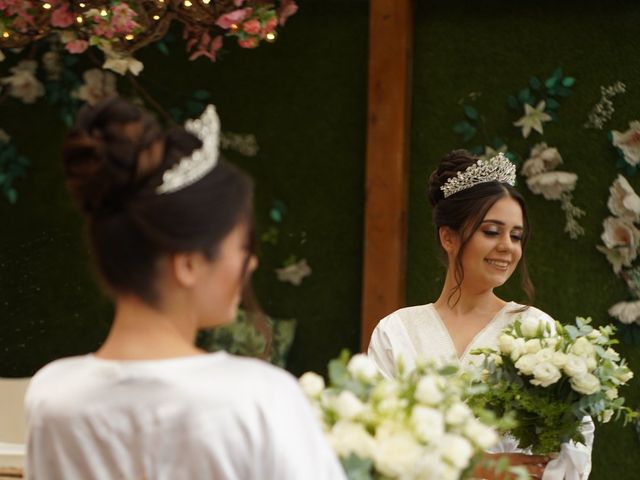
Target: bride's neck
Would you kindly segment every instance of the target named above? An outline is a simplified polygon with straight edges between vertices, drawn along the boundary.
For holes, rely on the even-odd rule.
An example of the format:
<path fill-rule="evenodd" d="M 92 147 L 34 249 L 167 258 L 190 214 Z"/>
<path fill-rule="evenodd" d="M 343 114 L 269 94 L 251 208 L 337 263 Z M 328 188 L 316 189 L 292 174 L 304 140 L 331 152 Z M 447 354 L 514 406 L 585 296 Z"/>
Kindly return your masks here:
<path fill-rule="evenodd" d="M 444 310 L 449 311 L 457 315 L 464 315 L 471 312 L 490 312 L 503 307 L 505 302 L 496 296 L 492 289 L 487 289 L 473 288 L 463 283 L 458 290 L 457 283 L 450 272 L 447 272 L 447 276 L 442 290 L 440 295 L 434 304 L 438 310 Z"/>

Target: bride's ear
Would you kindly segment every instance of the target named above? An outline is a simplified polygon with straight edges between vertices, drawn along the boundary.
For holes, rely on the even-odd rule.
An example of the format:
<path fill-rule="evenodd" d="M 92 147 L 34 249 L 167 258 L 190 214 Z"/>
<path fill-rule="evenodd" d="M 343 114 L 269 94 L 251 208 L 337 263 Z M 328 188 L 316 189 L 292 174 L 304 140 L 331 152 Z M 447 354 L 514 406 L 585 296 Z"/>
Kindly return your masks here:
<path fill-rule="evenodd" d="M 170 258 L 170 266 L 175 280 L 180 286 L 188 288 L 194 286 L 198 279 L 200 263 L 202 260 L 197 253 L 189 252 L 191 253 L 181 253 L 173 254 Z"/>
<path fill-rule="evenodd" d="M 457 232 L 448 227 L 440 227 L 438 230 L 439 239 L 443 249 L 449 254 L 455 254 L 459 247 L 459 236 Z"/>

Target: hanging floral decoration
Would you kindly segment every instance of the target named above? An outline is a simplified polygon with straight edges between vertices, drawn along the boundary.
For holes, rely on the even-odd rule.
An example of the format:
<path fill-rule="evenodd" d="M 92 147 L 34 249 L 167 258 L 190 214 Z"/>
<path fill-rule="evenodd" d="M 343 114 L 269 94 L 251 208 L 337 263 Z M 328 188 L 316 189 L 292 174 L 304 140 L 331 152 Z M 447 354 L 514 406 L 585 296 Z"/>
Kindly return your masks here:
<path fill-rule="evenodd" d="M 612 215 L 604 219 L 601 238 L 603 245 L 596 246 L 598 250 L 604 254 L 611 265 L 614 273 L 625 282 L 629 291 L 629 298 L 612 306 L 609 310 L 609 314 L 624 324 L 620 334 L 628 343 L 640 344 L 640 263 L 638 259 L 640 244 L 640 198 L 624 176 L 618 175 L 609 189 L 610 193 L 607 205 Z"/>
<path fill-rule="evenodd" d="M 601 97 L 598 103 L 593 107 L 588 116 L 588 121 L 584 124 L 584 128 L 591 128 L 601 130 L 604 128 L 604 124 L 611 119 L 615 110 L 611 99 L 616 95 L 626 92 L 626 85 L 619 81 L 609 86 L 601 86 Z"/>
<path fill-rule="evenodd" d="M 640 121 L 635 121 L 629 122 L 629 128 L 623 132 L 612 130 L 609 134 L 609 138 L 612 144 L 616 149 L 619 155 L 617 163 L 618 168 L 622 169 L 627 175 L 635 175 L 640 165 Z"/>
<path fill-rule="evenodd" d="M 577 219 L 585 215 L 584 211 L 574 205 L 572 193 L 575 189 L 578 177 L 574 172 L 554 171 L 556 166 L 562 163 L 562 158 L 557 149 L 548 147 L 546 143 L 540 142 L 532 147 L 528 158 L 522 167 L 521 174 L 527 178 L 527 185 L 533 193 L 542 195 L 545 199 L 558 201 L 565 214 L 565 231 L 573 240 L 584 234 L 584 228 L 579 224 Z M 522 115 L 512 123 L 519 129 L 523 138 L 527 139 L 534 132 L 544 135 L 544 124 L 559 119 L 557 112 L 561 99 L 570 95 L 575 81 L 574 77 L 564 76 L 562 68 L 557 68 L 549 77 L 543 80 L 535 76 L 530 78 L 527 86 L 516 94 L 508 96 L 507 101 L 509 107 Z M 482 159 L 488 159 L 500 153 L 504 154 L 517 166 L 521 164 L 520 156 L 508 146 L 507 142 L 498 136 L 490 140 L 487 136 L 488 127 L 486 118 L 466 99 L 462 103 L 465 119 L 454 126 L 454 131 L 460 135 L 464 143 L 470 144 L 480 131 L 484 137 L 483 144 L 469 145 L 469 151 Z M 475 92 L 469 95 L 469 100 L 475 101 L 480 95 Z"/>

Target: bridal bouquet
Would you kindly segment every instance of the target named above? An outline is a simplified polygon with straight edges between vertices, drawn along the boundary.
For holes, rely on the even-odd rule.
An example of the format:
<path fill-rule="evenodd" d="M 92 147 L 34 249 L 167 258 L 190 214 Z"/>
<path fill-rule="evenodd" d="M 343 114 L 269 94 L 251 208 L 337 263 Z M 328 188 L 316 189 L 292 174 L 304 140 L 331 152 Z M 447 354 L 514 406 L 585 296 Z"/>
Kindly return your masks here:
<path fill-rule="evenodd" d="M 590 325 L 591 319 L 577 318 L 575 324 L 562 326 L 558 321 L 554 324 L 532 316 L 515 322 L 504 330 L 499 339 L 497 349 L 478 349 L 471 353 L 484 355 L 481 382 L 489 388 L 475 399 L 479 405 L 489 408 L 499 415 L 505 412 L 513 412 L 519 425 L 510 431 L 518 439 L 520 448 L 531 447 L 533 453 L 544 454 L 560 451 L 560 444 L 570 440 L 585 443 L 580 428 L 584 416 L 590 416 L 603 424 L 623 415 L 626 422 L 636 415 L 632 410 L 624 406 L 625 400 L 619 396 L 619 387 L 624 385 L 634 376 L 626 363 L 612 347 L 617 341 L 611 338 L 615 329 L 611 326 L 594 328 Z"/>
<path fill-rule="evenodd" d="M 330 385 L 326 387 L 322 377 L 312 372 L 305 373 L 300 379 L 301 387 L 311 402 L 331 445 L 341 461 L 349 479 L 410 479 L 439 480 L 466 478 L 484 450 L 494 445 L 499 438 L 492 426 L 495 419 L 488 411 L 473 410 L 462 400 L 471 394 L 474 387 L 452 367 L 437 370 L 433 367 L 423 364 L 407 374 L 402 373 L 393 379 L 383 379 L 374 364 L 362 353 L 349 358 L 348 352 L 343 352 L 342 356 L 329 364 Z"/>

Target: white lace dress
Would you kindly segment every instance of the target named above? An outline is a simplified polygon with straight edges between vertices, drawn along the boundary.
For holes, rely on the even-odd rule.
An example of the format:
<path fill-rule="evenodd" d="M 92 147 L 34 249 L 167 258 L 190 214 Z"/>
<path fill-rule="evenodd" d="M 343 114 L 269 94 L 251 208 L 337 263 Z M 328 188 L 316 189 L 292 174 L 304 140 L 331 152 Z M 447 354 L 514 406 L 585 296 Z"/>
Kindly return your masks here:
<path fill-rule="evenodd" d="M 510 301 L 496 315 L 473 339 L 466 348 L 461 357 L 458 357 L 454 343 L 444 323 L 432 304 L 409 307 L 398 310 L 381 320 L 373 332 L 369 347 L 368 354 L 384 376 L 389 377 L 395 373 L 397 361 L 401 357 L 406 369 L 413 369 L 417 358 L 434 361 L 438 364 L 451 363 L 458 363 L 464 368 L 479 362 L 481 357 L 471 355 L 470 351 L 477 348 L 496 347 L 498 338 L 503 329 L 520 315 L 524 317 L 532 315 L 553 322 L 550 316 L 535 307 L 529 307 L 523 312 L 514 312 L 523 306 Z M 581 430 L 585 438 L 586 445 L 572 442 L 563 444 L 559 457 L 548 463 L 542 480 L 587 480 L 591 469 L 591 454 L 595 427 L 590 417 L 585 417 Z M 491 453 L 522 452 L 517 446 L 517 439 L 506 435 Z"/>

